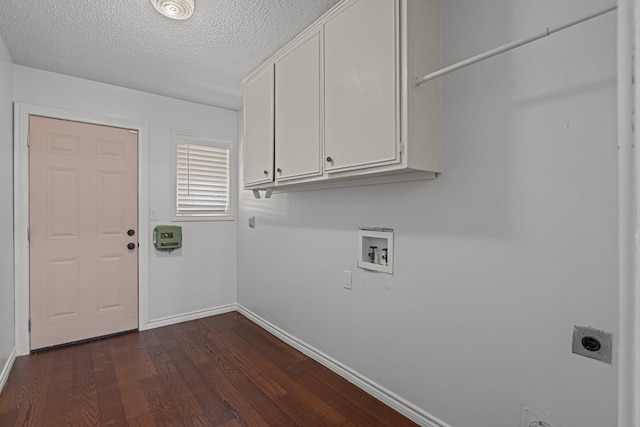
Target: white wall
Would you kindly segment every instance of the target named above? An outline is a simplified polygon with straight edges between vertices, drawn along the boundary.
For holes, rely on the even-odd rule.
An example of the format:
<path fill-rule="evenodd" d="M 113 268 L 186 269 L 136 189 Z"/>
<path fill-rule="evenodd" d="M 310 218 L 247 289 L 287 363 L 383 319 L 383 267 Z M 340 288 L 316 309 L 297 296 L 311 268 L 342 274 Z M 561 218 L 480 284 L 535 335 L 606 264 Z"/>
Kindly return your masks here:
<path fill-rule="evenodd" d="M 15 346 L 14 306 L 13 227 L 13 169 L 13 124 L 12 120 L 13 76 L 12 63 L 3 41 L 0 38 L 0 200 L 4 200 L 0 205 L 0 235 L 5 237 L 0 240 L 0 374 L 3 370 Z"/>
<path fill-rule="evenodd" d="M 171 224 L 173 197 L 171 175 L 171 128 L 203 134 L 237 138 L 237 112 L 183 101 L 20 66 L 14 66 L 14 98 L 16 102 L 32 104 L 143 123 L 147 124 L 149 131 L 149 167 L 148 176 L 149 190 L 148 199 L 150 207 L 159 209 L 159 221 L 150 221 L 149 226 L 149 237 L 156 224 Z M 141 249 L 149 252 L 149 312 L 151 321 L 161 321 L 236 303 L 236 225 L 234 221 L 192 222 L 175 223 L 183 226 L 183 248 L 168 254 L 155 251 L 150 242 L 141 242 Z"/>
<path fill-rule="evenodd" d="M 249 192 L 241 191 L 239 223 L 238 302 L 270 322 L 455 427 L 518 427 L 524 405 L 548 412 L 570 426 L 595 427 L 616 425 L 616 362 L 611 366 L 571 354 L 572 324 L 589 325 L 615 333 L 617 329 L 617 216 L 615 12 L 514 52 L 444 77 L 444 173 L 434 181 L 274 195 L 271 199 L 254 200 Z M 444 64 L 448 64 L 583 14 L 608 2 L 601 0 L 526 1 L 522 0 L 447 0 L 442 2 Z M 356 268 L 356 235 L 359 225 L 395 228 L 395 275 L 370 274 Z M 353 271 L 353 291 L 342 289 L 342 270 Z M 248 216 L 256 215 L 256 229 L 247 228 Z"/>

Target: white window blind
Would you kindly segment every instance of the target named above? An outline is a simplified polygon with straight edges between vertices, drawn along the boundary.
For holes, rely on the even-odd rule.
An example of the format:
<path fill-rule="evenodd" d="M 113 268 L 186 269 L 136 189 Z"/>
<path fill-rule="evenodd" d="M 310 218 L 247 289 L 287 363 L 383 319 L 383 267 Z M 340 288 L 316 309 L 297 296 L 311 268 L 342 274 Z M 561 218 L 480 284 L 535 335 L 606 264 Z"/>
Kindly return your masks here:
<path fill-rule="evenodd" d="M 229 216 L 230 212 L 229 155 L 229 149 L 193 144 L 177 143 L 177 198 L 176 215 L 186 217 L 223 216 Z"/>

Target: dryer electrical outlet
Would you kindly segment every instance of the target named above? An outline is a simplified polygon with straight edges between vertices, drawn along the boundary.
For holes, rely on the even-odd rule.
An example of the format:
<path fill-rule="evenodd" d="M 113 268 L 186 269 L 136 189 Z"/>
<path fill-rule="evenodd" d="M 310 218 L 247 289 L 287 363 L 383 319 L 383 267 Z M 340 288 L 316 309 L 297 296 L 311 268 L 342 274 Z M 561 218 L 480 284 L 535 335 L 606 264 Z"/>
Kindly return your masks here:
<path fill-rule="evenodd" d="M 608 332 L 585 326 L 574 325 L 573 329 L 572 350 L 573 353 L 600 361 L 608 364 L 612 364 L 612 334 Z"/>
<path fill-rule="evenodd" d="M 523 414 L 521 427 L 567 427 L 567 424 L 561 422 L 554 419 L 549 416 L 531 408 L 525 407 L 523 411 Z"/>

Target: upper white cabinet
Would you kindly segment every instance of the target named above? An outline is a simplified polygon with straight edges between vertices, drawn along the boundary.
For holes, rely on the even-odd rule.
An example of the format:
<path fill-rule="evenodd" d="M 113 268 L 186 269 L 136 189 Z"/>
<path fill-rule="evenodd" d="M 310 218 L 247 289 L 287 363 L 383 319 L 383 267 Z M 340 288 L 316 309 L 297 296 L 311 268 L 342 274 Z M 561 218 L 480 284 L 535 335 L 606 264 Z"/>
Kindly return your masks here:
<path fill-rule="evenodd" d="M 244 92 L 244 165 L 243 172 L 245 185 L 269 183 L 273 181 L 274 149 L 274 65 L 269 65 L 246 82 Z"/>
<path fill-rule="evenodd" d="M 284 51 L 282 57 L 275 62 L 275 108 L 276 114 L 275 135 L 276 181 L 282 181 L 311 176 L 321 175 L 321 33 L 317 30 L 308 37 Z"/>
<path fill-rule="evenodd" d="M 399 85 L 398 72 L 399 50 L 398 29 L 398 2 L 387 0 L 354 0 L 325 24 L 325 171 L 343 171 L 399 162 L 399 124 L 398 117 Z"/>
<path fill-rule="evenodd" d="M 441 169 L 441 88 L 438 80 L 416 87 L 412 82 L 418 77 L 440 68 L 440 19 L 439 0 L 343 0 L 259 68 L 245 80 L 245 188 L 280 190 L 315 188 L 434 178 Z"/>

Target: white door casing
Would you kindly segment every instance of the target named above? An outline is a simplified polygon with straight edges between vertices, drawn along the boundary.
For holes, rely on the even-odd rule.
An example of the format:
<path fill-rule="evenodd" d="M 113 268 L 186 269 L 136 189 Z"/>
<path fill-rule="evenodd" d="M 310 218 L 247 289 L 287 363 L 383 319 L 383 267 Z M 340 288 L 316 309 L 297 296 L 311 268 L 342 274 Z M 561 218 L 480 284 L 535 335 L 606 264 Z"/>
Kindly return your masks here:
<path fill-rule="evenodd" d="M 638 84 L 640 60 L 640 0 L 619 0 L 617 13 L 618 85 L 617 95 L 618 101 L 618 179 L 619 237 L 619 330 L 616 347 L 618 354 L 618 427 L 640 427 L 640 173 L 640 154 L 638 150 L 640 142 L 640 85 Z"/>

